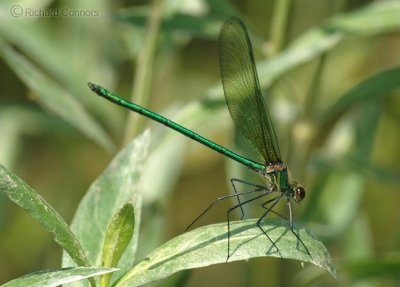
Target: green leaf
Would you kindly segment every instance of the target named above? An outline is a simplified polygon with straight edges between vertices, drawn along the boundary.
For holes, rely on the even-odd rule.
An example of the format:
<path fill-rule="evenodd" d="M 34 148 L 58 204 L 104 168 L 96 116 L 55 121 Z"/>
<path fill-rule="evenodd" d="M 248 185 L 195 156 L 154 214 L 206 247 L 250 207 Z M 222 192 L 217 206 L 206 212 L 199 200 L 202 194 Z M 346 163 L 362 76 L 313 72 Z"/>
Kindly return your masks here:
<path fill-rule="evenodd" d="M 299 37 L 284 51 L 273 58 L 257 63 L 257 69 L 259 73 L 260 84 L 264 88 L 270 86 L 276 79 L 297 67 L 313 60 L 337 46 L 344 37 L 344 33 L 349 32 L 366 35 L 372 35 L 392 32 L 400 30 L 400 6 L 397 1 L 383 1 L 371 4 L 362 9 L 356 11 L 333 17 L 319 27 L 314 28 L 308 31 Z"/>
<path fill-rule="evenodd" d="M 0 52 L 3 58 L 14 71 L 19 78 L 35 93 L 36 100 L 47 109 L 54 113 L 79 130 L 85 135 L 111 152 L 114 148 L 112 142 L 99 124 L 86 112 L 81 104 L 66 90 L 45 74 L 26 58 L 13 49 L 0 39 Z"/>
<path fill-rule="evenodd" d="M 116 283 L 115 287 L 137 286 L 167 277 L 174 273 L 182 270 L 207 266 L 220 263 L 225 263 L 227 258 L 227 244 L 228 238 L 226 222 L 202 227 L 175 237 L 154 251 L 135 266 Z M 264 229 L 279 248 L 283 258 L 298 260 L 311 263 L 327 271 L 335 278 L 335 270 L 330 256 L 324 245 L 303 227 L 293 226 L 313 257 L 310 257 L 289 229 L 287 221 L 279 220 L 266 220 L 261 223 Z M 267 237 L 255 226 L 256 220 L 231 222 L 231 252 L 229 261 L 245 260 L 256 257 L 265 256 L 280 257 Z"/>
<path fill-rule="evenodd" d="M 105 239 L 103 247 L 103 260 L 102 267 L 115 267 L 120 259 L 122 255 L 129 243 L 132 237 L 134 230 L 135 218 L 134 212 L 134 208 L 131 203 L 126 204 L 116 213 L 108 227 L 106 232 Z M 112 274 L 106 274 L 101 277 L 101 286 L 105 287 L 109 286 Z"/>
<path fill-rule="evenodd" d="M 81 201 L 73 220 L 71 227 L 87 252 L 90 262 L 95 266 L 100 266 L 102 262 L 103 243 L 105 239 L 107 229 L 115 213 L 128 202 L 133 203 L 135 214 L 135 225 L 133 237 L 119 263 L 119 274 L 127 270 L 132 264 L 134 260 L 136 251 L 140 221 L 142 195 L 139 189 L 144 161 L 147 157 L 147 149 L 149 142 L 149 132 L 145 132 L 130 143 L 116 156 L 105 170 L 94 182 L 90 187 L 88 192 Z M 63 261 L 63 267 L 68 267 L 74 264 L 64 252 Z"/>
<path fill-rule="evenodd" d="M 214 18 L 206 17 L 201 17 L 183 14 L 174 14 L 174 15 L 165 17 L 160 28 L 162 32 L 163 32 L 169 35 L 174 32 L 178 32 L 187 34 L 194 37 L 207 38 L 214 38 L 217 34 L 222 23 L 223 22 Z M 120 21 L 127 22 L 134 26 L 145 27 L 148 16 L 149 11 L 146 9 L 138 10 L 135 6 L 135 8 L 122 9 L 117 18 Z"/>
<path fill-rule="evenodd" d="M 394 32 L 400 30 L 400 6 L 398 1 L 378 1 L 366 6 L 364 8 L 335 17 L 328 21 L 327 28 L 338 30 L 344 32 L 362 35 L 373 35 Z"/>
<path fill-rule="evenodd" d="M 332 122 L 340 118 L 340 114 L 344 112 L 355 104 L 369 103 L 367 100 L 378 100 L 390 94 L 389 92 L 400 88 L 400 68 L 396 67 L 376 74 L 363 81 L 359 84 L 352 88 L 347 92 L 333 105 L 329 109 L 325 114 L 322 123 L 325 125 L 331 125 Z M 323 127 L 322 131 L 327 131 Z"/>
<path fill-rule="evenodd" d="M 175 185 L 178 181 L 186 148 L 190 141 L 179 133 L 173 132 L 158 132 L 166 130 L 163 125 L 155 125 L 154 130 L 154 136 L 153 141 L 158 145 L 152 145 L 147 162 L 145 171 L 143 175 L 143 201 L 145 206 L 150 206 L 151 210 L 152 217 L 147 219 L 146 224 L 141 226 L 141 237 L 139 255 L 144 256 L 162 244 L 163 234 L 163 228 L 160 228 L 165 216 L 162 209 L 158 209 L 151 208 L 151 206 L 162 204 L 170 197 Z M 193 102 L 182 108 L 170 110 L 160 113 L 164 115 L 175 115 L 174 120 L 186 127 L 198 131 L 200 129 L 204 131 L 206 127 L 212 117 L 211 123 L 218 122 L 222 122 L 220 117 L 215 121 L 215 114 L 223 114 L 218 112 L 218 107 L 208 105 L 197 102 Z M 169 166 L 161 172 L 160 171 L 160 166 Z M 213 127 L 215 133 L 215 125 L 209 124 Z"/>
<path fill-rule="evenodd" d="M 85 253 L 77 239 L 70 229 L 68 225 L 52 206 L 47 203 L 42 197 L 27 185 L 24 181 L 0 164 L 0 192 L 4 193 L 13 201 L 27 212 L 31 216 L 39 222 L 52 236 L 55 242 L 57 242 L 71 257 L 77 265 L 82 266 L 90 266 L 90 265 Z"/>
<path fill-rule="evenodd" d="M 2 287 L 52 287 L 59 286 L 63 284 L 67 284 L 73 282 L 116 271 L 118 269 L 108 268 L 79 267 L 75 267 L 73 268 L 65 268 L 57 270 L 52 270 L 35 272 L 13 280 L 1 286 Z"/>
<path fill-rule="evenodd" d="M 288 72 L 319 57 L 333 48 L 343 39 L 343 33 L 337 32 L 327 31 L 321 28 L 314 28 L 300 37 L 288 48 L 274 58 L 257 63 L 257 69 L 259 73 L 260 84 L 264 87 L 269 87 L 274 81 Z"/>

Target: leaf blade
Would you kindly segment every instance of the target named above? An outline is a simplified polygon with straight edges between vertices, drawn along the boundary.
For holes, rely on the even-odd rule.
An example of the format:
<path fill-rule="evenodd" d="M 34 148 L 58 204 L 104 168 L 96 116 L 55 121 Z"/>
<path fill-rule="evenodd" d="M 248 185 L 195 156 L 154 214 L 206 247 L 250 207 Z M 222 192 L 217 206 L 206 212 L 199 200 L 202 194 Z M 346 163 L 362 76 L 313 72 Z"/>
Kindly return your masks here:
<path fill-rule="evenodd" d="M 175 237 L 151 253 L 134 267 L 116 283 L 115 287 L 136 286 L 164 278 L 178 271 L 226 262 L 227 254 L 227 236 L 226 222 L 202 227 Z M 302 227 L 294 226 L 295 231 L 300 233 L 300 237 L 310 251 L 312 258 L 303 250 L 294 249 L 297 240 L 288 228 L 286 221 L 278 220 L 269 220 L 262 223 L 263 228 L 267 230 L 268 234 L 276 243 L 283 257 L 310 262 L 329 272 L 335 278 L 335 270 L 330 255 L 322 243 L 315 239 L 313 235 Z M 230 257 L 230 261 L 243 260 L 261 256 L 270 256 L 279 257 L 278 253 L 273 251 L 272 245 L 264 235 L 260 235 L 261 231 L 255 225 L 256 220 L 244 220 L 246 221 L 233 222 L 231 226 L 231 245 L 234 252 Z"/>
<path fill-rule="evenodd" d="M 149 132 L 145 132 L 130 143 L 117 155 L 103 172 L 92 184 L 80 204 L 74 217 L 71 227 L 87 252 L 90 261 L 93 265 L 98 266 L 102 264 L 102 257 L 103 243 L 108 225 L 116 211 L 122 206 L 128 202 L 133 202 L 135 213 L 135 229 L 133 237 L 119 263 L 120 270 L 117 275 L 127 270 L 132 264 L 136 252 L 140 222 L 142 194 L 137 190 L 141 183 L 143 162 L 147 157 L 147 149 L 150 138 Z M 69 257 L 64 252 L 63 257 L 63 267 L 70 267 L 73 263 Z"/>
<path fill-rule="evenodd" d="M 0 192 L 4 193 L 14 202 L 21 207 L 31 216 L 41 224 L 51 235 L 56 243 L 58 243 L 71 257 L 77 265 L 86 266 L 90 266 L 88 259 L 80 243 L 71 230 L 68 225 L 53 207 L 43 198 L 31 188 L 20 178 L 8 170 L 0 164 Z"/>
<path fill-rule="evenodd" d="M 0 286 L 3 287 L 23 287 L 27 286 L 34 287 L 54 287 L 78 281 L 100 275 L 116 271 L 118 269 L 110 268 L 81 267 L 76 267 L 72 268 L 66 268 L 55 270 L 44 271 L 36 272 L 14 279 Z"/>
<path fill-rule="evenodd" d="M 398 16 L 400 12 L 400 6 L 398 1 L 382 1 L 378 2 L 374 2 L 358 10 L 334 17 L 326 24 L 330 29 L 334 29 L 353 34 L 367 36 L 371 36 L 394 32 L 400 30 L 400 19 Z"/>
<path fill-rule="evenodd" d="M 39 104 L 50 111 L 54 113 L 73 126 L 89 138 L 100 145 L 108 151 L 112 151 L 114 147 L 110 139 L 103 129 L 86 111 L 83 107 L 80 102 L 75 99 L 68 91 L 58 84 L 26 58 L 13 49 L 7 44 L 0 40 L 0 53 L 6 62 L 15 73 L 34 93 Z"/>
<path fill-rule="evenodd" d="M 132 237 L 134 231 L 135 221 L 134 207 L 132 203 L 127 203 L 115 214 L 112 220 L 107 229 L 103 246 L 102 265 L 104 267 L 113 267 L 117 266 L 118 262 L 129 243 Z M 111 279 L 112 274 L 106 274 L 101 277 L 101 286 L 104 287 L 108 286 Z"/>

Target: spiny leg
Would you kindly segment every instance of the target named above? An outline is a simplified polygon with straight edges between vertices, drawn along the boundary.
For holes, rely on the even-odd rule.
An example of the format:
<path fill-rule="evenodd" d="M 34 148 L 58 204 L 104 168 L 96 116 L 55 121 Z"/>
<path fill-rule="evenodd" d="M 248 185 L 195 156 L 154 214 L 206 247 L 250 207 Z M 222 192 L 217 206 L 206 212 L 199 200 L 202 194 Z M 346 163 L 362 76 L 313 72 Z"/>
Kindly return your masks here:
<path fill-rule="evenodd" d="M 200 218 L 204 215 L 216 204 L 224 200 L 239 196 L 257 192 L 264 191 L 266 187 L 262 187 L 262 189 L 255 189 L 250 191 L 239 193 L 227 195 L 219 197 L 210 204 L 200 215 L 195 218 L 193 222 L 189 224 L 189 225 L 185 230 L 185 232 L 191 228 Z"/>
<path fill-rule="evenodd" d="M 289 199 L 287 199 L 287 203 L 289 212 L 289 227 L 292 232 L 299 241 L 301 244 L 305 249 L 308 255 L 312 258 L 312 257 L 308 249 L 301 239 L 298 234 L 297 235 L 293 228 L 292 211 L 291 205 Z"/>
<path fill-rule="evenodd" d="M 272 209 L 281 199 L 283 195 L 284 194 L 280 194 L 279 196 L 274 199 L 276 201 L 270 200 L 269 200 L 261 205 L 264 207 L 265 207 L 265 205 L 271 202 L 272 202 L 271 206 L 267 209 L 261 217 L 257 220 L 256 224 L 266 236 L 272 244 L 276 249 L 280 257 L 282 258 L 282 256 L 278 248 L 275 243 L 269 236 L 261 226 L 260 224 L 261 222 L 268 214 Z"/>
<path fill-rule="evenodd" d="M 235 178 L 231 178 L 231 184 L 233 188 L 235 194 L 237 198 L 238 203 L 240 207 L 241 215 L 240 220 L 243 220 L 244 216 L 243 206 L 242 205 L 239 197 L 239 193 L 237 191 L 235 183 L 240 183 L 254 187 L 257 189 L 263 189 L 268 190 L 268 188 L 267 187 L 256 184 L 242 180 L 242 179 Z"/>
<path fill-rule="evenodd" d="M 229 260 L 230 256 L 230 216 L 231 212 L 245 204 L 249 203 L 258 199 L 262 197 L 267 196 L 273 192 L 275 191 L 270 191 L 265 193 L 264 193 L 253 198 L 240 203 L 228 209 L 227 212 L 228 231 L 228 253 L 226 262 Z"/>

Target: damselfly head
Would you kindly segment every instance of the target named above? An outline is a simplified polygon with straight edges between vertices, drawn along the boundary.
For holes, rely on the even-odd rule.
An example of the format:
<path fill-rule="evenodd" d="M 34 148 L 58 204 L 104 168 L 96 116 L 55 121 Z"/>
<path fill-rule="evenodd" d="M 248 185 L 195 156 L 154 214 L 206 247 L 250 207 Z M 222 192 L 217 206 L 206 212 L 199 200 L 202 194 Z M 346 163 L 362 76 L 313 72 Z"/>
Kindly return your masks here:
<path fill-rule="evenodd" d="M 306 194 L 305 190 L 302 186 L 298 186 L 294 188 L 294 197 L 295 201 L 299 203 L 300 202 L 305 198 L 305 194 Z"/>

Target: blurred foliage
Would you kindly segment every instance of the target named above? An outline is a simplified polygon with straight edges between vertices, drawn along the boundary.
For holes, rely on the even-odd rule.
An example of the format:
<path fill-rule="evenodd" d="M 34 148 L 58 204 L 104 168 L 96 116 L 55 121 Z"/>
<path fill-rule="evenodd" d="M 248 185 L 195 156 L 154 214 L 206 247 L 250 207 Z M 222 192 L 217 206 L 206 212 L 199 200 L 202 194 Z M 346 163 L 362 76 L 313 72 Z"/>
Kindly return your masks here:
<path fill-rule="evenodd" d="M 181 272 L 159 283 L 160 286 L 263 286 L 268 282 L 270 286 L 398 286 L 400 282 L 400 229 L 397 223 L 400 179 L 400 99 L 399 95 L 400 77 L 400 1 L 319 1 L 315 0 L 281 1 L 222 1 L 203 0 L 127 1 L 7 1 L 0 2 L 0 69 L 1 76 L 0 119 L 0 162 L 34 187 L 69 223 L 87 188 L 106 166 L 116 151 L 147 126 L 152 130 L 151 144 L 144 174 L 141 234 L 132 248 L 139 246 L 137 258 L 142 257 L 164 242 L 180 233 L 217 196 L 229 193 L 228 178 L 233 177 L 252 178 L 247 170 L 161 126 L 144 120 L 126 120 L 127 112 L 93 95 L 85 84 L 92 81 L 163 114 L 211 139 L 228 147 L 233 146 L 230 139 L 231 121 L 226 109 L 219 77 L 217 38 L 219 28 L 227 16 L 236 15 L 242 18 L 250 30 L 261 84 L 266 94 L 285 160 L 293 175 L 307 187 L 307 195 L 303 205 L 294 208 L 295 221 L 307 226 L 328 246 L 337 267 L 337 282 L 314 266 L 301 267 L 296 261 L 262 258 Z M 33 271 L 60 267 L 61 251 L 42 228 L 7 199 L 0 196 L 0 271 L 0 283 Z M 225 220 L 225 207 L 215 209 L 201 224 Z M 248 152 L 236 136 L 236 150 Z M 95 195 L 90 190 L 86 199 Z"/>

